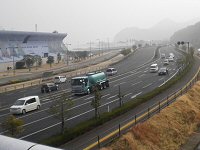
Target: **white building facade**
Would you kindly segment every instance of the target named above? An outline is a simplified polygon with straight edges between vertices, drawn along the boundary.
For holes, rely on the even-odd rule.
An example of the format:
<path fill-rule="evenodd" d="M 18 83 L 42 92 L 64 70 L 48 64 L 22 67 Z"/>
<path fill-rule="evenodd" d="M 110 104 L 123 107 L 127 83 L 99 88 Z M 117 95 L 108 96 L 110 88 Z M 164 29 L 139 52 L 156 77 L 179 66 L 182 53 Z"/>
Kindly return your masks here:
<path fill-rule="evenodd" d="M 34 55 L 40 55 L 42 58 L 51 54 L 57 54 L 58 52 L 62 53 L 64 49 L 63 48 L 63 39 L 68 35 L 64 33 L 53 33 L 33 32 L 11 31 L 0 31 L 0 62 L 8 62 L 13 60 L 13 56 L 15 61 L 20 60 L 22 59 L 24 55 L 29 55 L 27 54 Z"/>

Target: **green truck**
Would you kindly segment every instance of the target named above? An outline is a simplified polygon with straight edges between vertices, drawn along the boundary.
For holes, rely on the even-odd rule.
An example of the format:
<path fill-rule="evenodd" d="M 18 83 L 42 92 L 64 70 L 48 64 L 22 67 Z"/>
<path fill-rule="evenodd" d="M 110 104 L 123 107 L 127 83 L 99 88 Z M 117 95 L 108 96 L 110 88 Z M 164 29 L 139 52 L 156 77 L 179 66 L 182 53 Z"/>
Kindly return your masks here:
<path fill-rule="evenodd" d="M 71 79 L 71 83 L 72 93 L 75 94 L 89 94 L 93 91 L 94 87 L 96 87 L 100 90 L 104 89 L 108 87 L 109 87 L 109 81 L 106 76 L 104 72 L 91 72 L 93 73 L 88 73 L 84 76 L 79 77 L 75 77 Z"/>

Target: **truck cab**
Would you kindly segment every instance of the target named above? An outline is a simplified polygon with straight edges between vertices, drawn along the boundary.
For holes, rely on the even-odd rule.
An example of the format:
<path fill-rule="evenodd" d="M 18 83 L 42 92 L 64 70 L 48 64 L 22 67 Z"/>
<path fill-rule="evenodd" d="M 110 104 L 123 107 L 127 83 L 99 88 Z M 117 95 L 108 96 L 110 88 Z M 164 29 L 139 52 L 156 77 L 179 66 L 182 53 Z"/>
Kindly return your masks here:
<path fill-rule="evenodd" d="M 93 90 L 93 89 L 95 86 L 98 87 L 99 90 L 101 90 L 105 88 L 109 87 L 109 81 L 108 81 L 104 72 L 92 72 L 94 73 L 89 73 L 85 75 L 87 76 L 75 77 L 71 79 L 71 83 L 72 93 L 77 94 L 90 94 Z"/>

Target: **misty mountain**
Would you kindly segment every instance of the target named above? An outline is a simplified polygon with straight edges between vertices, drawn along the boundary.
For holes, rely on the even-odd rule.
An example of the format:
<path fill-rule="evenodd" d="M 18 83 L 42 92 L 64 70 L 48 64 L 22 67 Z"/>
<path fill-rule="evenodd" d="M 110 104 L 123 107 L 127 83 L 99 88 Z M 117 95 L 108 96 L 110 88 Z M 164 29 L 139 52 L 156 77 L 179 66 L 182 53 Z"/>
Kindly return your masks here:
<path fill-rule="evenodd" d="M 181 41 L 190 42 L 194 47 L 199 48 L 200 48 L 200 22 L 197 23 L 189 26 L 174 33 L 172 37 L 171 36 L 170 41 L 176 43 L 177 41 Z"/>
<path fill-rule="evenodd" d="M 126 28 L 122 30 L 118 33 L 116 35 L 114 38 L 114 41 L 127 41 L 128 39 L 143 40 L 169 40 L 169 39 L 176 31 L 196 22 L 197 22 L 195 18 L 195 20 L 193 20 L 183 23 L 178 23 L 169 19 L 165 19 L 159 22 L 159 23 L 148 29 L 143 29 L 135 27 Z"/>

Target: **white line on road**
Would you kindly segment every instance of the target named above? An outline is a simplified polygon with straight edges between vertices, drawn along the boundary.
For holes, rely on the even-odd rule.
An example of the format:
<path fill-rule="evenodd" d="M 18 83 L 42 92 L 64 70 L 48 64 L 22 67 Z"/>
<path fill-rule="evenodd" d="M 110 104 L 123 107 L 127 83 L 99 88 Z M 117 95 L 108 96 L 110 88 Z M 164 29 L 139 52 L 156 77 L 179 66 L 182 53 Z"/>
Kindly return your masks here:
<path fill-rule="evenodd" d="M 138 76 L 139 78 L 145 75 L 146 74 L 141 74 L 143 75 Z"/>
<path fill-rule="evenodd" d="M 142 93 L 143 92 L 140 92 L 136 94 L 132 96 L 131 95 L 131 99 L 135 98 L 136 97 Z"/>
<path fill-rule="evenodd" d="M 106 99 L 110 99 L 117 96 L 118 95 L 113 95 L 115 96 L 112 96 Z"/>
<path fill-rule="evenodd" d="M 114 87 L 115 87 L 123 84 L 127 82 L 122 82 L 113 86 Z"/>
<path fill-rule="evenodd" d="M 133 86 L 137 84 L 142 83 L 142 81 L 140 81 L 135 83 L 134 83 L 130 86 Z"/>
<path fill-rule="evenodd" d="M 125 94 L 124 97 L 128 97 L 126 96 L 133 94 L 131 93 L 127 93 L 129 94 Z"/>
<path fill-rule="evenodd" d="M 163 80 L 165 78 L 160 78 L 159 81 Z"/>
<path fill-rule="evenodd" d="M 146 84 L 143 88 L 142 86 L 143 89 L 153 84 L 151 83 L 147 85 Z"/>

